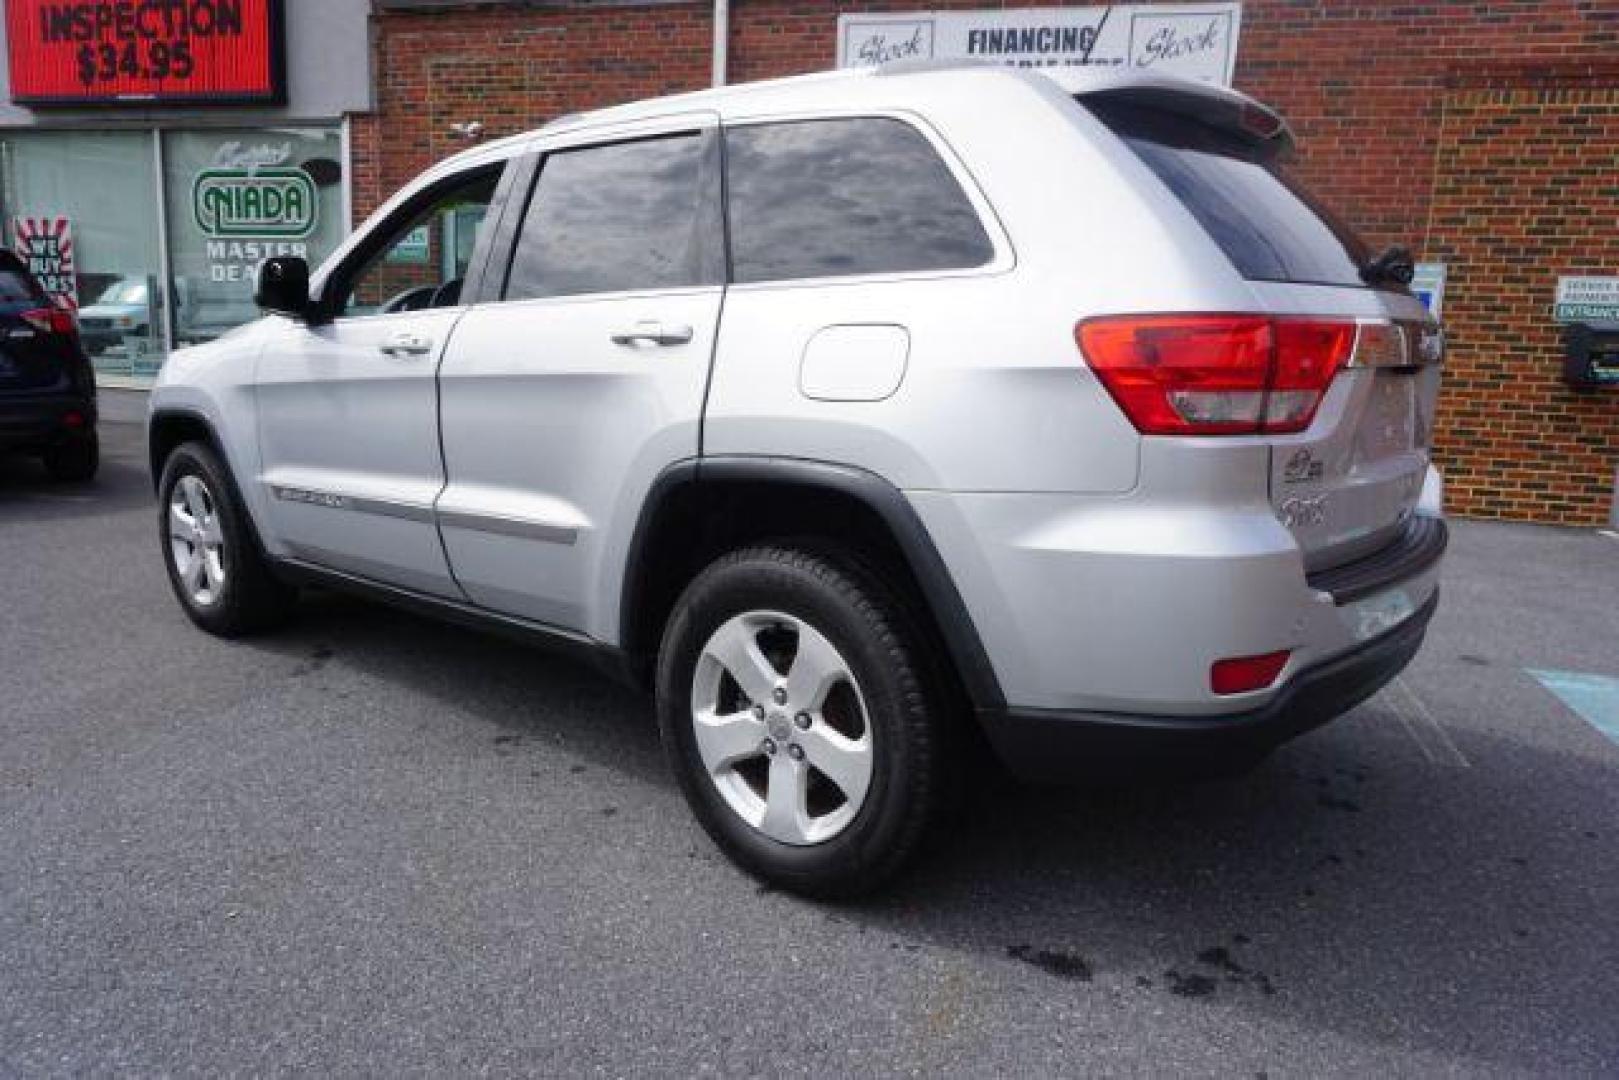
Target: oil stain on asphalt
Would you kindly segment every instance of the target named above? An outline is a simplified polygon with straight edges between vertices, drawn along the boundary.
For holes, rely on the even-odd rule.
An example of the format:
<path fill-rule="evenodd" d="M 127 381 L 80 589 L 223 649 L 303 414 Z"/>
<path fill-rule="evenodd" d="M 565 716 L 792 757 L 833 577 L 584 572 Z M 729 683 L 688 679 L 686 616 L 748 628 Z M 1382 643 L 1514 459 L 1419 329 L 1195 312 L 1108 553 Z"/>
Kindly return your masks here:
<path fill-rule="evenodd" d="M 1007 946 L 1007 955 L 1055 976 L 1078 981 L 1089 981 L 1094 973 L 1093 964 L 1085 958 L 1071 953 L 1036 948 L 1027 944 Z"/>

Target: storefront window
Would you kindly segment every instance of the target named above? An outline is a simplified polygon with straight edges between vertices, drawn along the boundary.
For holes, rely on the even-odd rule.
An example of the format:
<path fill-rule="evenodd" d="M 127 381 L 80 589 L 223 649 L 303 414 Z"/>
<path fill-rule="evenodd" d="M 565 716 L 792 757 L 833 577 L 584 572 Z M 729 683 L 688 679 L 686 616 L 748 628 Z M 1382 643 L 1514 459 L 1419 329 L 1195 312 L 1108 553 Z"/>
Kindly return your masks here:
<path fill-rule="evenodd" d="M 273 255 L 301 255 L 316 265 L 338 247 L 347 229 L 341 136 L 337 128 L 270 127 L 156 132 L 32 131 L 0 136 L 0 196 L 3 200 L 4 242 L 26 257 L 30 246 L 49 255 L 58 270 L 46 288 L 79 310 L 83 338 L 100 376 L 149 381 L 160 368 L 169 347 L 204 342 L 259 316 L 252 297 L 256 267 Z M 159 138 L 163 154 L 159 191 Z"/>
<path fill-rule="evenodd" d="M 164 356 L 164 312 L 152 137 L 149 133 L 50 132 L 9 134 L 0 143 L 0 172 L 3 176 L 6 244 L 23 250 L 41 234 L 51 234 L 74 271 L 50 290 L 79 308 L 84 341 L 99 373 L 140 378 L 154 375 Z"/>
<path fill-rule="evenodd" d="M 341 141 L 337 130 L 275 127 L 271 129 L 172 132 L 164 134 L 164 160 L 171 270 L 174 281 L 174 335 L 177 346 L 206 341 L 259 316 L 252 297 L 256 267 L 267 257 L 297 255 L 316 265 L 335 249 L 345 235 Z"/>

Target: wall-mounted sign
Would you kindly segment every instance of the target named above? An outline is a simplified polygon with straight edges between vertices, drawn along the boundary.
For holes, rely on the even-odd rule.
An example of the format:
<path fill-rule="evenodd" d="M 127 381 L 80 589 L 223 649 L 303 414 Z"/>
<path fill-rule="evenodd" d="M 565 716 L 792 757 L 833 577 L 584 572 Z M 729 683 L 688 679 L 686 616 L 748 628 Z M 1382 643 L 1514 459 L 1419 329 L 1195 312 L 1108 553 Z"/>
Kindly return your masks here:
<path fill-rule="evenodd" d="M 16 253 L 48 294 L 73 311 L 78 308 L 78 294 L 76 264 L 71 221 L 65 216 L 49 217 L 13 217 L 12 224 Z"/>
<path fill-rule="evenodd" d="M 1555 298 L 1554 319 L 1564 322 L 1619 321 L 1619 276 L 1565 276 L 1559 278 Z"/>
<path fill-rule="evenodd" d="M 12 98 L 20 104 L 61 105 L 92 103 L 235 102 L 281 102 L 285 99 L 282 0 L 100 0 L 96 2 L 64 2 L 60 0 L 5 0 Z"/>
<path fill-rule="evenodd" d="M 1414 267 L 1414 274 L 1410 286 L 1411 292 L 1420 300 L 1435 319 L 1442 318 L 1443 303 L 1447 273 L 1446 263 L 1417 263 Z"/>
<path fill-rule="evenodd" d="M 298 168 L 273 167 L 252 169 L 219 168 L 200 171 L 193 185 L 193 209 L 197 226 L 210 238 L 267 238 L 300 239 L 309 236 L 316 226 L 319 212 L 319 193 L 309 174 Z"/>
<path fill-rule="evenodd" d="M 1240 2 L 1173 5 L 1127 4 L 1039 9 L 920 12 L 897 14 L 845 14 L 839 16 L 838 59 L 839 67 L 870 66 L 906 60 L 981 60 L 1022 67 L 1086 67 L 1152 69 L 1229 86 L 1233 76 L 1241 17 Z"/>

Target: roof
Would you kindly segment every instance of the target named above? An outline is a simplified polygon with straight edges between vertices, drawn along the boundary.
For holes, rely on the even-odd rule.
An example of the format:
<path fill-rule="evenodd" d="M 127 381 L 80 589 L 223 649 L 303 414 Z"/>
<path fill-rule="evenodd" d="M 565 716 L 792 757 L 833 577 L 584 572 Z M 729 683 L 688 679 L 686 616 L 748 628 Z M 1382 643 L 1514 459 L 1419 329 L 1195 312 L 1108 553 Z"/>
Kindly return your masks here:
<path fill-rule="evenodd" d="M 1259 109 L 1281 122 L 1272 111 L 1237 90 L 1181 77 L 1136 70 L 1097 67 L 1038 69 L 1020 69 L 992 63 L 971 60 L 904 62 L 878 67 L 850 68 L 757 81 L 676 94 L 561 116 L 534 130 L 470 148 L 449 160 L 458 163 L 510 155 L 534 136 L 610 124 L 648 120 L 673 114 L 708 111 L 724 114 L 774 110 L 855 107 L 881 99 L 925 97 L 928 85 L 942 92 L 962 90 L 962 85 L 983 79 L 1018 80 L 1049 94 L 1052 83 L 1069 96 L 1138 93 L 1163 100 L 1174 99 L 1197 110 Z M 1281 132 L 1290 140 L 1284 124 Z"/>

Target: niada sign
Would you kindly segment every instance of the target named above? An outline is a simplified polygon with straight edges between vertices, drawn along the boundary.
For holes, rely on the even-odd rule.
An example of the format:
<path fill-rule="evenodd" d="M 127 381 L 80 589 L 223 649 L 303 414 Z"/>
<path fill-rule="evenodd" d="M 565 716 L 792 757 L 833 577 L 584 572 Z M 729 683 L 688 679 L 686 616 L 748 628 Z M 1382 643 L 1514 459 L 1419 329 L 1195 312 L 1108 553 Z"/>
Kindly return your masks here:
<path fill-rule="evenodd" d="M 1088 67 L 1155 70 L 1225 85 L 1232 82 L 1241 17 L 1240 2 L 1175 5 L 1126 4 L 1042 9 L 894 13 L 839 15 L 838 62 L 840 67 L 875 66 L 904 60 L 978 60 L 1032 68 Z"/>
<path fill-rule="evenodd" d="M 192 192 L 196 224 L 205 235 L 214 238 L 268 238 L 303 239 L 315 230 L 319 213 L 319 194 L 313 181 L 305 171 L 291 168 L 212 168 L 198 173 Z"/>

